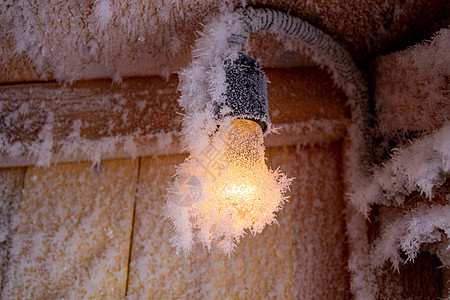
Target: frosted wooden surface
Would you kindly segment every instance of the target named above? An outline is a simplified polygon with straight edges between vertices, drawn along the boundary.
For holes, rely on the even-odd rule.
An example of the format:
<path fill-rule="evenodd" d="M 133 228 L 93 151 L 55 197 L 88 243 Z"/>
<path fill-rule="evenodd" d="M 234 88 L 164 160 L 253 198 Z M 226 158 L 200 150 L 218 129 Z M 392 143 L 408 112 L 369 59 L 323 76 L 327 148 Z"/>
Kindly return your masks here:
<path fill-rule="evenodd" d="M 178 81 L 176 76 L 171 76 L 167 81 L 159 77 L 132 78 L 124 80 L 122 85 L 112 85 L 110 80 L 94 80 L 79 82 L 69 86 L 60 85 L 56 83 L 34 83 L 0 86 L 0 128 L 0 167 L 35 165 L 46 166 L 55 163 L 78 161 L 93 161 L 98 162 L 103 159 L 131 158 L 181 153 L 177 134 L 181 128 L 181 109 L 177 103 L 178 94 L 176 90 Z M 269 79 L 268 92 L 272 123 L 280 129 L 281 135 L 269 135 L 265 142 L 268 147 L 299 143 L 306 144 L 322 143 L 338 140 L 344 135 L 349 121 L 348 107 L 345 106 L 345 96 L 334 87 L 330 78 L 325 72 L 314 67 L 292 70 L 265 70 Z"/>
<path fill-rule="evenodd" d="M 446 40 L 444 32 L 440 37 L 434 37 L 434 41 L 425 43 L 402 51 L 398 51 L 388 55 L 378 57 L 372 62 L 374 82 L 374 98 L 380 126 L 379 130 L 383 134 L 391 134 L 400 131 L 417 131 L 425 133 L 431 133 L 440 128 L 448 122 L 450 113 L 449 91 L 450 87 L 448 78 L 450 73 L 448 67 L 450 60 L 445 54 L 449 51 Z"/>
<path fill-rule="evenodd" d="M 450 298 L 450 267 L 445 267 L 443 268 L 442 268 L 443 286 L 442 295 L 445 297 Z"/>
<path fill-rule="evenodd" d="M 195 269 L 192 258 L 185 259 L 182 255 L 176 255 L 175 249 L 171 247 L 168 241 L 170 237 L 170 223 L 162 222 L 161 209 L 164 202 L 165 190 L 175 171 L 174 166 L 182 162 L 184 157 L 180 155 L 154 158 L 144 158 L 141 163 L 140 178 L 136 207 L 136 211 L 129 277 L 128 294 L 131 298 L 140 299 L 144 298 L 157 299 L 180 297 L 188 299 L 196 295 L 197 289 L 196 285 Z"/>
<path fill-rule="evenodd" d="M 47 165 L 53 163 L 90 160 L 98 162 L 102 159 L 117 158 L 134 158 L 138 156 L 154 154 L 158 150 L 163 153 L 172 148 L 179 152 L 178 146 L 172 143 L 174 133 L 180 130 L 181 118 L 176 112 L 180 110 L 176 100 L 178 96 L 176 89 L 178 81 L 176 76 L 171 76 L 167 81 L 159 77 L 137 78 L 124 81 L 123 86 L 117 84 L 113 86 L 109 80 L 96 80 L 81 82 L 68 86 L 51 83 L 20 84 L 11 86 L 0 86 L 0 130 L 0 166 Z"/>
<path fill-rule="evenodd" d="M 268 226 L 261 235 L 245 237 L 238 246 L 231 259 L 220 253 L 208 253 L 198 246 L 189 257 L 178 255 L 168 241 L 172 235 L 172 224 L 161 219 L 160 210 L 164 202 L 165 189 L 174 172 L 174 166 L 183 160 L 182 156 L 161 157 L 142 160 L 139 189 L 136 207 L 136 215 L 131 257 L 128 296 L 132 299 L 153 298 L 258 299 L 276 298 L 289 299 L 345 299 L 348 295 L 348 282 L 346 264 L 345 243 L 340 180 L 340 149 L 335 145 L 325 147 L 285 148 L 272 148 L 267 151 L 268 164 L 276 167 L 280 165 L 287 174 L 297 178 L 293 183 L 291 200 L 278 215 L 279 225 Z"/>
<path fill-rule="evenodd" d="M 296 287 L 293 292 L 295 299 L 347 299 L 349 291 L 347 265 L 347 258 L 345 240 L 345 226 L 343 212 L 344 208 L 341 172 L 341 153 L 339 144 L 333 144 L 325 146 L 303 147 L 289 156 L 289 160 L 285 168 L 287 173 L 297 178 L 292 188 L 292 204 L 294 214 L 292 224 L 294 234 L 293 245 L 294 283 Z"/>
<path fill-rule="evenodd" d="M 128 1 L 124 2 L 102 1 L 77 1 L 71 0 L 54 3 L 38 1 L 20 1 L 6 2 L 0 11 L 0 82 L 14 82 L 53 79 L 66 80 L 125 76 L 164 75 L 184 68 L 191 59 L 191 48 L 196 38 L 195 32 L 199 30 L 226 5 L 237 8 L 243 5 L 243 1 Z M 448 0 L 417 0 L 407 1 L 367 0 L 363 2 L 336 1 L 252 0 L 245 3 L 259 7 L 269 6 L 300 17 L 311 22 L 333 36 L 358 59 L 366 60 L 378 53 L 385 53 L 394 48 L 398 49 L 431 35 L 438 25 L 447 26 L 449 9 Z M 251 44 L 255 57 L 262 57 L 264 66 L 293 67 L 310 63 L 308 58 L 294 40 L 283 38 L 279 35 L 255 35 Z"/>
<path fill-rule="evenodd" d="M 2 299 L 46 299 L 65 298 L 69 299 L 92 298 L 121 298 L 125 295 L 128 257 L 131 233 L 132 215 L 138 166 L 137 161 L 106 161 L 101 168 L 94 168 L 89 163 L 73 164 L 63 164 L 47 168 L 29 168 L 26 173 L 23 196 L 18 212 L 13 220 L 17 226 L 14 233 L 10 257 L 10 266 L 2 295 Z"/>
<path fill-rule="evenodd" d="M 0 169 L 0 292 L 2 288 L 5 274 L 9 264 L 9 249 L 11 245 L 11 233 L 13 225 L 12 220 L 14 215 L 17 214 L 19 205 L 21 200 L 21 194 L 23 183 L 23 179 L 25 168 Z"/>

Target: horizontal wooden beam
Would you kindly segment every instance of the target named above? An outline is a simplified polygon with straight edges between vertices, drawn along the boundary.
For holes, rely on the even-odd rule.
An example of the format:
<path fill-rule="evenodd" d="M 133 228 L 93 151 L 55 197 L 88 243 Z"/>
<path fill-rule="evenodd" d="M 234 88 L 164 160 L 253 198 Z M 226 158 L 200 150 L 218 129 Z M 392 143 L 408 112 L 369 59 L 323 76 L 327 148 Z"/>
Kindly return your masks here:
<path fill-rule="evenodd" d="M 0 167 L 33 165 L 47 165 L 58 162 L 79 161 L 89 161 L 98 162 L 103 159 L 172 154 L 181 152 L 178 137 L 181 127 L 182 111 L 177 102 L 179 95 L 177 91 L 178 80 L 175 75 L 166 80 L 159 77 L 131 78 L 125 79 L 121 85 L 114 85 L 108 80 L 94 80 L 79 82 L 69 86 L 55 83 L 37 83 L 8 85 L 0 86 Z M 299 143 L 317 143 L 339 139 L 344 134 L 349 115 L 344 95 L 334 87 L 328 75 L 316 68 L 299 69 L 265 70 L 271 83 L 268 87 L 270 112 L 272 121 L 276 126 L 284 124 L 283 135 L 273 135 L 267 138 L 266 146 L 276 146 Z"/>

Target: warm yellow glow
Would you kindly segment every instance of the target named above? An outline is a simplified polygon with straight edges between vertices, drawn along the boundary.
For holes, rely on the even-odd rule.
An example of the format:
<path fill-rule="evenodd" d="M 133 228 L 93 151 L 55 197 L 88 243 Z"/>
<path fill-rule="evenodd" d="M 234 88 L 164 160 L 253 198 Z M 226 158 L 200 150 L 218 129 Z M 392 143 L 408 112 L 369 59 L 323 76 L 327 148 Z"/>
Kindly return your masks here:
<path fill-rule="evenodd" d="M 289 186 L 291 180 L 278 170 L 272 170 L 266 166 L 264 154 L 263 133 L 259 124 L 250 120 L 239 119 L 235 120 L 223 120 L 218 130 L 210 138 L 206 147 L 201 151 L 190 157 L 180 166 L 179 173 L 173 186 L 169 189 L 168 200 L 166 208 L 167 214 L 173 221 L 178 235 L 171 241 L 186 252 L 190 251 L 195 240 L 200 242 L 209 249 L 213 246 L 228 254 L 232 253 L 235 246 L 248 231 L 254 234 L 261 232 L 266 225 L 276 222 L 275 213 L 281 209 L 286 199 L 285 193 Z"/>
<path fill-rule="evenodd" d="M 242 119 L 232 120 L 230 127 L 220 129 L 215 139 L 221 139 L 222 143 L 220 153 L 204 174 L 211 180 L 210 191 L 214 200 L 214 210 L 218 216 L 226 213 L 227 217 L 233 220 L 232 226 L 235 230 L 250 229 L 264 225 L 266 220 L 271 217 L 278 203 L 274 206 L 265 200 L 271 196 L 270 187 L 274 178 L 270 174 L 265 162 L 263 140 L 263 133 L 261 127 L 254 121 Z M 259 220 L 263 221 L 259 226 Z"/>
<path fill-rule="evenodd" d="M 224 187 L 223 192 L 224 196 L 228 198 L 242 198 L 245 202 L 245 200 L 250 199 L 255 196 L 254 195 L 256 190 L 254 186 L 250 185 L 243 184 L 237 183 L 231 183 Z"/>

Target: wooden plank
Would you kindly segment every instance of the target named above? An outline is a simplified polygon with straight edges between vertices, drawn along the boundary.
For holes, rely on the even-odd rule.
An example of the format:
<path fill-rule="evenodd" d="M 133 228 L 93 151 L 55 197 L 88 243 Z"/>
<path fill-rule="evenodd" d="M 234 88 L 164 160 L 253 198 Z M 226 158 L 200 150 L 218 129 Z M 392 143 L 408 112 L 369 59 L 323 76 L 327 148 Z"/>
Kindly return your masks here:
<path fill-rule="evenodd" d="M 408 299 L 445 299 L 446 293 L 444 289 L 442 273 L 441 272 L 442 264 L 436 255 L 431 255 L 427 252 L 420 252 L 413 262 L 408 262 L 399 266 L 399 272 L 396 272 L 388 262 L 376 272 L 376 279 L 378 286 L 378 299 L 391 299 L 395 300 Z"/>
<path fill-rule="evenodd" d="M 345 299 L 349 292 L 346 266 L 345 237 L 343 218 L 343 205 L 340 178 L 340 152 L 338 144 L 319 147 L 311 146 L 300 148 L 271 148 L 267 150 L 268 164 L 275 168 L 279 165 L 290 176 L 296 177 L 292 189 L 290 201 L 278 215 L 279 226 L 275 225 L 265 228 L 263 233 L 254 237 L 249 234 L 241 241 L 231 259 L 219 252 L 213 251 L 209 253 L 197 245 L 189 256 L 177 255 L 169 241 L 173 233 L 169 221 L 162 221 L 161 208 L 164 203 L 165 189 L 175 171 L 174 165 L 180 163 L 184 156 L 168 156 L 143 159 L 141 169 L 129 276 L 128 296 L 138 298 L 151 298 L 260 299 L 271 298 L 294 299 L 300 298 L 311 299 L 322 299 L 332 295 L 337 299 Z"/>
<path fill-rule="evenodd" d="M 442 268 L 443 287 L 442 291 L 442 295 L 444 299 L 446 298 L 450 298 L 450 266 L 447 266 Z"/>
<path fill-rule="evenodd" d="M 101 80 L 80 82 L 70 86 L 62 86 L 55 83 L 14 85 L 0 87 L 0 149 L 0 165 L 27 165 L 31 164 L 46 165 L 57 162 L 66 161 L 93 160 L 98 162 L 100 158 L 123 157 L 136 157 L 138 153 L 142 155 L 148 154 L 156 146 L 155 141 L 160 141 L 160 148 L 169 147 L 172 133 L 178 130 L 181 118 L 176 114 L 177 109 L 176 77 L 172 77 L 167 81 L 158 77 L 132 79 L 124 82 L 123 86 L 112 86 L 109 80 Z"/>
<path fill-rule="evenodd" d="M 447 123 L 450 115 L 450 108 L 449 93 L 450 89 L 448 68 L 446 69 L 447 62 L 437 54 L 445 49 L 437 46 L 440 42 L 426 43 L 374 59 L 372 63 L 374 86 L 374 98 L 376 105 L 377 115 L 380 125 L 379 132 L 389 137 L 399 133 L 412 132 L 419 132 L 423 134 L 432 133 Z"/>
<path fill-rule="evenodd" d="M 175 171 L 175 165 L 183 162 L 184 156 L 178 155 L 142 159 L 139 183 L 139 189 L 136 204 L 134 231 L 132 242 L 128 289 L 127 296 L 139 299 L 160 299 L 181 297 L 187 299 L 195 297 L 196 282 L 193 257 L 186 258 L 182 255 L 177 255 L 174 248 L 170 246 L 169 241 L 172 228 L 168 222 L 162 222 L 161 209 L 164 204 L 166 188 Z"/>
<path fill-rule="evenodd" d="M 48 168 L 29 168 L 26 174 L 22 201 L 15 219 L 17 225 L 12 236 L 10 263 L 1 297 L 2 299 L 109 298 L 123 298 L 125 294 L 128 258 L 131 234 L 132 218 L 137 178 L 138 162 L 126 161 L 106 161 L 101 167 L 93 168 L 90 163 L 70 164 L 62 164 Z"/>
<path fill-rule="evenodd" d="M 178 136 L 181 126 L 181 110 L 176 101 L 179 95 L 176 90 L 178 82 L 177 77 L 171 76 L 167 82 L 160 77 L 132 78 L 124 80 L 123 85 L 113 85 L 107 80 L 95 80 L 76 83 L 70 86 L 63 86 L 56 83 L 37 83 L 0 86 L 0 166 L 48 165 L 52 163 L 76 161 L 91 161 L 98 162 L 102 159 L 132 157 L 181 153 Z M 267 146 L 276 146 L 288 144 L 325 142 L 343 137 L 349 116 L 344 95 L 333 87 L 331 80 L 327 74 L 315 68 L 290 70 L 266 70 L 271 83 L 268 88 L 271 116 L 275 126 L 285 125 L 281 131 L 287 139 L 282 139 L 275 135 L 268 138 Z"/>
<path fill-rule="evenodd" d="M 157 1 L 120 3 L 82 2 L 69 6 L 66 2 L 50 3 L 29 3 L 22 5 L 17 2 L 8 3 L 0 12 L 0 83 L 48 79 L 52 78 L 65 79 L 114 76 L 118 73 L 123 76 L 153 75 L 179 70 L 191 61 L 191 50 L 196 38 L 195 32 L 202 30 L 202 26 L 222 12 L 222 1 L 210 1 L 193 4 L 188 2 L 164 5 Z M 412 0 L 412 2 L 368 0 L 363 3 L 340 0 L 332 1 L 252 0 L 245 3 L 253 6 L 274 8 L 308 20 L 334 37 L 359 60 L 366 61 L 378 54 L 404 48 L 432 35 L 437 29 L 447 27 L 450 8 L 447 0 Z M 253 33 L 250 43 L 256 57 L 262 57 L 265 65 L 291 67 L 296 66 L 309 58 L 309 52 L 303 50 L 295 39 L 286 39 L 278 34 L 269 34 Z M 230 1 L 229 4 L 237 8 L 242 6 L 242 1 Z"/>
<path fill-rule="evenodd" d="M 12 168 L 8 169 L 0 168 L 0 292 L 3 288 L 4 282 L 4 277 L 8 269 L 11 244 L 12 233 L 14 230 L 14 216 L 17 214 L 21 199 L 25 168 Z"/>
<path fill-rule="evenodd" d="M 299 69 L 271 69 L 265 70 L 269 81 L 268 86 L 268 94 L 270 114 L 273 123 L 277 124 L 284 123 L 304 122 L 312 120 L 336 120 L 349 118 L 349 111 L 346 105 L 346 97 L 340 90 L 335 87 L 328 74 L 324 71 L 317 68 L 303 68 Z"/>
<path fill-rule="evenodd" d="M 299 147 L 289 155 L 281 167 L 287 174 L 296 178 L 292 186 L 292 198 L 287 205 L 291 205 L 293 210 L 292 223 L 292 248 L 294 299 L 328 299 L 331 294 L 333 299 L 349 299 L 349 280 L 347 268 L 348 261 L 345 228 L 342 179 L 341 150 L 340 143 L 329 143 L 331 144 Z"/>

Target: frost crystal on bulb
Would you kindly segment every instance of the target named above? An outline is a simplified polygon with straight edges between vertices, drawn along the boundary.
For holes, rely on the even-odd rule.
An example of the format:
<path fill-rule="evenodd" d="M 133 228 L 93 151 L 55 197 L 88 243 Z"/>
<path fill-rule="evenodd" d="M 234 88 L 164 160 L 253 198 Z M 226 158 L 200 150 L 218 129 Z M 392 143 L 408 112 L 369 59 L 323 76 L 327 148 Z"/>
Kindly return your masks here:
<path fill-rule="evenodd" d="M 174 182 L 168 191 L 168 199 L 165 209 L 166 216 L 172 220 L 175 227 L 176 235 L 171 241 L 178 250 L 183 250 L 186 254 L 190 251 L 195 241 L 200 241 L 208 250 L 215 246 L 227 254 L 231 254 L 242 236 L 248 231 L 254 235 L 261 232 L 266 225 L 276 222 L 275 213 L 282 208 L 286 198 L 285 193 L 289 187 L 291 180 L 278 170 L 272 170 L 265 165 L 263 138 L 261 127 L 255 122 L 248 120 L 233 120 L 227 119 L 222 122 L 218 131 L 211 137 L 209 146 L 198 153 L 187 158 L 185 162 L 178 167 L 178 172 Z"/>
<path fill-rule="evenodd" d="M 271 131 L 270 121 L 266 110 L 259 110 L 260 114 L 252 114 L 247 105 L 245 110 L 237 110 L 232 104 L 249 95 L 245 90 L 253 91 L 251 87 L 260 87 L 265 89 L 265 85 L 256 84 L 263 79 L 263 74 L 253 60 L 242 55 L 240 46 L 228 42 L 228 37 L 241 31 L 240 13 L 229 13 L 218 16 L 216 20 L 206 25 L 200 34 L 193 51 L 194 58 L 189 67 L 180 73 L 180 106 L 184 109 L 183 126 L 181 138 L 183 147 L 190 154 L 177 168 L 174 180 L 168 188 L 166 203 L 163 209 L 163 215 L 173 223 L 175 234 L 170 241 L 179 252 L 189 253 L 195 243 L 200 243 L 207 249 L 217 248 L 226 254 L 231 254 L 241 238 L 247 233 L 260 233 L 266 225 L 275 222 L 276 212 L 282 208 L 287 198 L 285 194 L 292 180 L 277 169 L 273 170 L 265 165 L 263 138 L 263 133 L 259 123 L 246 119 L 252 119 L 268 127 L 267 133 Z M 248 67 L 255 69 L 257 73 L 247 79 L 233 76 Z M 230 93 L 232 86 L 242 86 L 238 94 Z M 242 80 L 249 80 L 256 79 L 242 85 Z M 266 92 L 262 91 L 263 98 L 267 101 Z M 238 113 L 228 113 L 233 110 Z"/>

